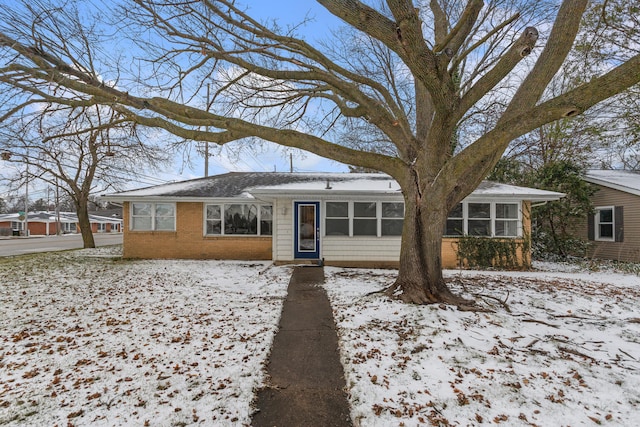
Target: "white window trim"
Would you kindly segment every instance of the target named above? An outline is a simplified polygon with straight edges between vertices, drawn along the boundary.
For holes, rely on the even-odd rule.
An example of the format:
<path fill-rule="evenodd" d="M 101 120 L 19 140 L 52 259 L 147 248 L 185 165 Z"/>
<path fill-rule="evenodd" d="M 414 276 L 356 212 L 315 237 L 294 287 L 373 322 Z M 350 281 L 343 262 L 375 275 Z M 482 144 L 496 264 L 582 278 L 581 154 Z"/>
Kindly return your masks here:
<path fill-rule="evenodd" d="M 353 213 L 353 208 L 352 203 L 346 200 L 325 200 L 322 205 L 321 210 L 321 234 L 323 237 L 336 238 L 352 237 L 352 231 L 353 225 L 352 221 Z M 327 219 L 337 219 L 342 220 L 346 218 L 347 219 L 348 229 L 348 235 L 327 235 L 326 223 Z M 327 216 L 327 203 L 347 203 L 347 217 L 331 217 Z"/>
<path fill-rule="evenodd" d="M 350 208 L 349 212 L 350 218 L 350 237 L 363 238 L 377 237 L 381 237 L 381 202 L 373 200 L 358 200 L 349 202 Z M 354 220 L 371 220 L 373 219 L 376 223 L 376 231 L 375 235 L 354 235 Z M 375 217 L 355 217 L 355 203 L 370 204 L 375 202 Z"/>
<path fill-rule="evenodd" d="M 228 201 L 230 202 L 210 203 L 203 203 L 203 236 L 208 237 L 222 237 L 220 236 L 245 238 L 258 237 L 272 237 L 275 226 L 276 219 L 275 217 L 276 213 L 273 204 L 265 203 L 246 202 L 234 201 Z M 257 234 L 225 234 L 225 205 L 236 205 L 239 204 L 252 204 L 257 206 Z M 207 206 L 220 206 L 221 211 L 221 232 L 218 234 L 207 234 Z M 271 224 L 272 234 L 262 234 L 262 207 L 271 207 L 272 210 L 271 215 Z"/>
<path fill-rule="evenodd" d="M 378 201 L 378 235 L 383 238 L 401 238 L 402 234 L 398 235 L 382 235 L 382 223 L 383 219 L 393 221 L 400 221 L 404 222 L 404 214 L 406 214 L 405 205 L 404 201 L 394 202 L 396 201 L 383 201 Z M 383 211 L 382 207 L 383 203 L 401 203 L 403 206 L 403 218 L 389 217 L 383 217 Z"/>
<path fill-rule="evenodd" d="M 176 224 L 177 210 L 176 203 L 166 202 L 131 202 L 129 211 L 129 230 L 133 232 L 176 232 Z M 134 223 L 133 218 L 134 204 L 147 204 L 151 205 L 150 215 L 151 219 L 151 229 L 137 229 L 133 228 Z M 156 205 L 171 205 L 173 208 L 173 220 L 172 229 L 156 230 Z"/>
<path fill-rule="evenodd" d="M 597 241 L 611 242 L 615 242 L 616 225 L 615 222 L 615 206 L 599 206 L 595 208 L 594 223 L 594 240 Z M 611 210 L 611 215 L 612 237 L 600 237 L 600 226 L 601 225 L 600 218 L 600 212 L 604 210 Z M 603 224 L 609 224 L 608 222 Z"/>
<path fill-rule="evenodd" d="M 401 200 L 374 200 L 370 199 L 354 200 L 349 201 L 336 199 L 323 200 L 321 224 L 321 228 L 322 236 L 328 238 L 343 238 L 347 237 L 352 238 L 359 238 L 363 239 L 370 238 L 395 239 L 400 239 L 402 235 L 382 235 L 382 203 L 405 203 Z M 326 212 L 327 212 L 326 203 L 347 203 L 348 207 L 348 212 L 347 217 L 349 230 L 348 235 L 328 235 L 326 232 L 326 219 L 333 219 L 344 218 L 342 217 L 327 217 Z M 376 222 L 376 235 L 354 235 L 354 219 L 373 219 L 373 217 L 355 217 L 355 212 L 354 203 L 376 203 L 376 214 L 375 218 Z M 385 217 L 385 219 L 392 219 L 394 218 L 389 218 Z"/>
<path fill-rule="evenodd" d="M 510 202 L 496 201 L 492 203 L 492 237 L 499 238 L 519 238 L 523 236 L 522 227 L 522 208 L 520 202 Z M 516 222 L 516 234 L 512 236 L 496 236 L 496 221 L 511 222 Z M 498 218 L 496 206 L 498 204 L 515 204 L 517 211 L 517 218 Z"/>
<path fill-rule="evenodd" d="M 480 203 L 490 204 L 490 226 L 491 228 L 489 236 L 476 236 L 479 237 L 483 237 L 503 239 L 513 239 L 522 238 L 523 233 L 522 216 L 522 201 L 507 201 L 495 200 L 491 201 L 481 200 L 462 201 L 462 208 L 463 236 L 468 236 L 468 221 L 471 219 L 485 220 L 488 218 L 469 218 L 468 207 L 469 204 Z M 496 236 L 495 232 L 496 228 L 496 220 L 501 221 L 516 221 L 516 218 L 511 219 L 507 218 L 496 218 L 496 204 L 512 204 L 517 205 L 518 214 L 517 221 L 517 228 L 515 236 Z M 456 235 L 445 235 L 442 237 L 455 238 L 463 237 Z M 459 218 L 451 218 L 454 219 L 461 219 Z"/>
<path fill-rule="evenodd" d="M 495 226 L 494 222 L 495 216 L 495 204 L 491 202 L 484 200 L 478 201 L 471 201 L 463 203 L 463 217 L 464 235 L 468 235 L 468 224 L 470 220 L 483 221 L 488 221 L 490 230 L 489 231 L 489 235 L 474 235 L 474 237 L 494 237 L 495 231 Z M 469 204 L 489 204 L 489 217 L 485 217 L 469 218 Z"/>

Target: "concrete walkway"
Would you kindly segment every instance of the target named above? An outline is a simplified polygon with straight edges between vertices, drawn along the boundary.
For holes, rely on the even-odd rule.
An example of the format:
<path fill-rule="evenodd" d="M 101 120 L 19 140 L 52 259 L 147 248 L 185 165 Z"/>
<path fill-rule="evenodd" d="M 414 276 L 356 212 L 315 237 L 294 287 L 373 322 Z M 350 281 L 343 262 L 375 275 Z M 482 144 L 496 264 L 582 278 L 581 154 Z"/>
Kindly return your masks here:
<path fill-rule="evenodd" d="M 343 369 L 339 359 L 338 343 L 332 311 L 325 291 L 318 285 L 324 281 L 324 272 L 322 267 L 296 267 L 290 280 L 287 298 L 284 303 L 279 330 L 275 337 L 267 369 L 270 380 L 269 386 L 258 393 L 257 411 L 251 424 L 255 427 L 332 426 L 351 426 Z"/>

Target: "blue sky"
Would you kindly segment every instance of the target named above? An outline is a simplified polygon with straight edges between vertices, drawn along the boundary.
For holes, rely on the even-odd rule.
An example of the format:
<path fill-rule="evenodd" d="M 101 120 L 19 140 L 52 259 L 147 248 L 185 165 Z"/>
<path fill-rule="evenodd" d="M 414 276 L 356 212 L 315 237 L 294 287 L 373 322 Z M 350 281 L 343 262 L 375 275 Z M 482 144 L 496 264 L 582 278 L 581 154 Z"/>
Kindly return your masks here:
<path fill-rule="evenodd" d="M 209 176 L 232 171 L 290 171 L 290 160 L 289 153 L 293 153 L 293 163 L 294 171 L 336 171 L 343 172 L 348 170 L 346 166 L 333 161 L 321 158 L 315 155 L 297 150 L 286 150 L 274 144 L 268 144 L 265 149 L 258 152 L 243 150 L 240 161 L 232 161 L 229 156 L 224 155 L 224 148 L 221 155 L 210 156 L 209 165 Z M 260 20 L 269 20 L 276 19 L 279 25 L 284 28 L 298 24 L 307 18 L 312 20 L 299 30 L 301 35 L 309 41 L 331 37 L 331 29 L 341 22 L 315 1 L 311 0 L 246 0 L 240 3 L 247 6 L 249 15 Z M 168 174 L 167 179 L 186 179 L 204 176 L 204 160 L 194 160 L 194 166 L 185 169 L 180 173 Z M 218 151 L 212 146 L 212 151 Z"/>
<path fill-rule="evenodd" d="M 305 172 L 314 171 L 348 172 L 347 166 L 298 150 L 289 150 L 268 142 L 260 151 L 244 149 L 239 156 L 224 153 L 234 147 L 219 149 L 212 145 L 209 163 L 209 176 L 234 171 L 277 171 L 281 172 L 290 170 L 290 152 L 292 155 L 294 171 Z M 270 21 L 275 19 L 282 28 L 298 24 L 306 18 L 311 20 L 298 30 L 301 35 L 310 42 L 316 40 L 330 37 L 332 28 L 340 24 L 339 20 L 328 12 L 314 0 L 241 0 L 241 3 L 248 7 L 248 14 L 257 19 Z M 177 155 L 174 164 L 161 174 L 149 173 L 137 181 L 133 179 L 126 189 L 138 188 L 157 184 L 163 181 L 180 181 L 204 176 L 204 159 L 196 155 L 195 142 L 191 150 L 191 164 L 183 163 L 181 155 Z M 47 197 L 46 184 L 32 181 L 29 187 L 31 201 Z M 9 194 L 6 187 L 0 185 L 0 197 L 5 197 Z M 23 193 L 25 189 L 20 189 L 17 193 Z M 7 165 L 0 164 L 3 168 Z M 238 161 L 233 159 L 240 157 Z"/>

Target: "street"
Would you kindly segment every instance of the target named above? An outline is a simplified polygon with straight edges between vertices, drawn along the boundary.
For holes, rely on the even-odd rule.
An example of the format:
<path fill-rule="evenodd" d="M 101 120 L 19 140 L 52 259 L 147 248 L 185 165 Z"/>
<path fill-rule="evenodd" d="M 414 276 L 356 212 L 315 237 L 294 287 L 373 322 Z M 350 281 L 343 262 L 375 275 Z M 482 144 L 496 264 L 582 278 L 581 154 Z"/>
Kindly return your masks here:
<path fill-rule="evenodd" d="M 9 256 L 40 252 L 58 251 L 72 249 L 81 249 L 83 246 L 82 236 L 79 234 L 69 234 L 58 236 L 35 236 L 28 238 L 14 238 L 0 239 L 0 256 Z M 94 236 L 96 246 L 104 246 L 122 244 L 123 236 L 121 233 L 96 233 Z"/>

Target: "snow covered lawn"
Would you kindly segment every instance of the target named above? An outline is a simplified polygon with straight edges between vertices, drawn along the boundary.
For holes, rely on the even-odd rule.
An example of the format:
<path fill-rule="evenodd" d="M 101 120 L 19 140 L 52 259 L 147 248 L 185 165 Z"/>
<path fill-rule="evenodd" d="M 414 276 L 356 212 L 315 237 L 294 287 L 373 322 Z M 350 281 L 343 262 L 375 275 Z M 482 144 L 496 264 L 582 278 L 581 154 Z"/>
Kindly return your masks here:
<path fill-rule="evenodd" d="M 391 283 L 393 272 L 326 268 L 326 288 L 330 296 L 338 328 L 344 368 L 352 406 L 352 417 L 356 426 L 388 426 L 501 424 L 511 426 L 565 426 L 588 425 L 637 426 L 640 421 L 640 278 L 634 275 L 558 271 L 514 273 L 446 272 L 456 292 L 473 297 L 492 312 L 464 312 L 443 306 L 414 306 L 391 301 L 376 292 Z M 548 271 L 554 265 L 540 265 Z"/>
<path fill-rule="evenodd" d="M 113 426 L 128 425 L 249 425 L 254 391 L 263 384 L 263 369 L 277 326 L 291 269 L 272 267 L 266 262 L 167 261 L 123 261 L 113 258 L 113 249 L 98 249 L 0 259 L 0 425 L 64 426 L 69 425 Z"/>
<path fill-rule="evenodd" d="M 0 426 L 37 425 L 158 426 L 249 426 L 255 391 L 265 383 L 263 367 L 273 339 L 292 269 L 263 262 L 171 261 L 121 261 L 113 248 L 98 249 L 0 259 Z M 391 301 L 376 292 L 392 282 L 394 271 L 326 268 L 326 285 L 335 313 L 355 426 L 475 425 L 492 424 L 532 426 L 588 425 L 637 426 L 640 409 L 640 277 L 607 272 L 589 273 L 573 267 L 560 270 L 554 265 L 539 265 L 546 271 L 515 273 L 485 272 L 446 272 L 457 292 L 473 297 L 492 312 L 462 312 L 446 306 L 413 306 Z"/>

